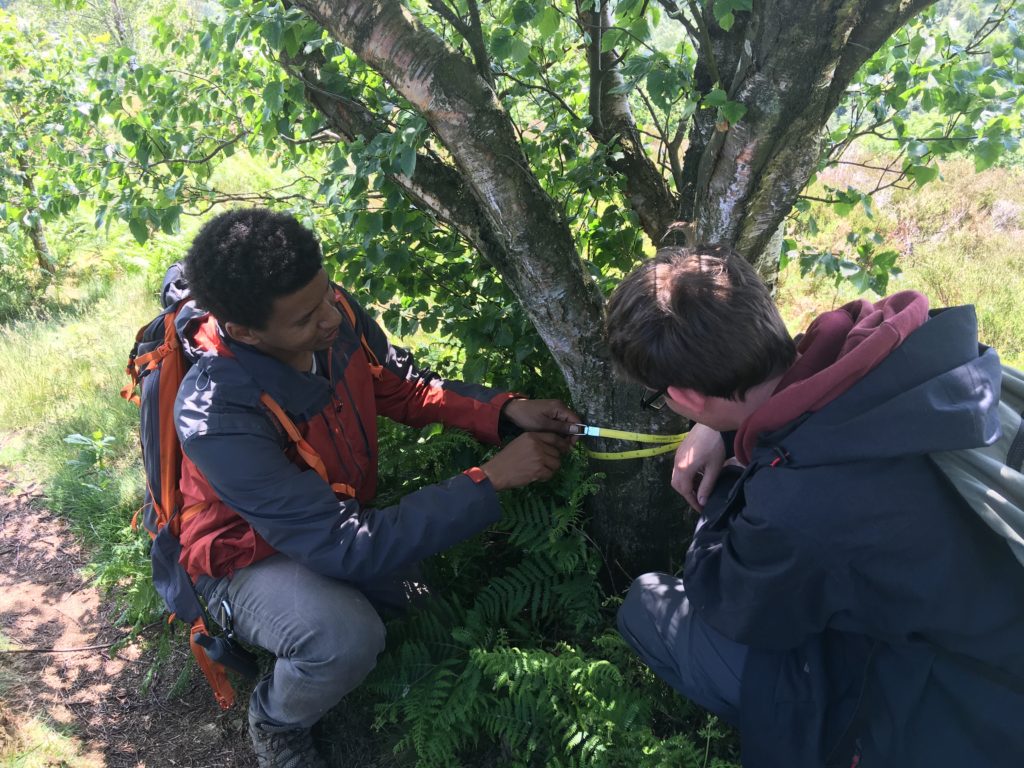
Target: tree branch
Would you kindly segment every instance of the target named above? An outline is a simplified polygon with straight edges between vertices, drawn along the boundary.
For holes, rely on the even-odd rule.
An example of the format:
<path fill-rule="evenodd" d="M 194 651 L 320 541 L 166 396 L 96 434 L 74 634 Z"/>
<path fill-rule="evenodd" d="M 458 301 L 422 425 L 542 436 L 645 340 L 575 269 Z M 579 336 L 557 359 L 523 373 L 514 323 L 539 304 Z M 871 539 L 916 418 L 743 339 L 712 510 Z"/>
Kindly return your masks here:
<path fill-rule="evenodd" d="M 564 99 L 564 98 L 548 85 L 540 85 L 528 82 L 521 79 L 504 70 L 499 70 L 498 75 L 507 79 L 528 90 L 540 91 L 546 94 L 557 102 L 567 114 L 573 117 L 574 121 L 579 121 L 580 117 Z M 507 91 L 503 91 L 497 95 L 502 98 L 507 95 Z"/>
<path fill-rule="evenodd" d="M 685 13 L 676 4 L 673 0 L 658 0 L 659 4 L 663 7 L 669 17 L 681 23 L 684 27 L 694 47 L 699 49 L 701 38 L 699 30 L 686 18 Z"/>
<path fill-rule="evenodd" d="M 722 82 L 713 49 L 711 38 L 705 18 L 695 0 L 687 0 L 688 6 L 693 16 L 698 30 L 701 43 L 699 51 L 702 56 L 714 83 L 722 84 Z"/>
<path fill-rule="evenodd" d="M 494 88 L 494 81 L 486 48 L 478 9 L 475 0 L 469 0 L 470 23 L 466 24 L 449 8 L 443 0 L 427 0 L 430 7 L 444 19 L 453 26 L 469 45 L 472 52 L 478 73 Z"/>
<path fill-rule="evenodd" d="M 601 52 L 600 38 L 611 23 L 611 10 L 606 2 L 598 12 L 584 10 L 578 2 L 580 28 L 589 33 L 591 42 L 587 49 L 590 78 L 589 89 L 590 133 L 599 142 L 614 150 L 606 153 L 607 164 L 624 178 L 630 207 L 638 215 L 643 229 L 652 243 L 659 244 L 675 218 L 677 205 L 660 171 L 647 155 L 634 120 L 624 80 L 614 62 L 614 51 Z M 662 140 L 665 132 L 658 127 Z"/>
<path fill-rule="evenodd" d="M 377 71 L 421 114 L 449 152 L 459 170 L 444 169 L 482 216 L 476 234 L 470 239 L 492 263 L 515 294 L 563 372 L 571 392 L 580 392 L 587 382 L 608 376 L 608 357 L 601 338 L 603 300 L 595 284 L 585 273 L 570 232 L 558 208 L 538 183 L 517 140 L 511 120 L 495 97 L 494 91 L 469 60 L 446 46 L 438 36 L 414 19 L 399 0 L 298 0 L 298 4 L 368 66 Z M 580 328 L 594 329 L 594 333 L 579 333 Z"/>
<path fill-rule="evenodd" d="M 975 33 L 971 40 L 965 47 L 964 52 L 968 55 L 978 55 L 986 52 L 979 47 L 986 39 L 998 29 L 1002 27 L 1003 23 L 1014 8 L 1016 4 L 1014 0 L 1010 0 L 1006 5 L 990 14 L 986 20 Z"/>

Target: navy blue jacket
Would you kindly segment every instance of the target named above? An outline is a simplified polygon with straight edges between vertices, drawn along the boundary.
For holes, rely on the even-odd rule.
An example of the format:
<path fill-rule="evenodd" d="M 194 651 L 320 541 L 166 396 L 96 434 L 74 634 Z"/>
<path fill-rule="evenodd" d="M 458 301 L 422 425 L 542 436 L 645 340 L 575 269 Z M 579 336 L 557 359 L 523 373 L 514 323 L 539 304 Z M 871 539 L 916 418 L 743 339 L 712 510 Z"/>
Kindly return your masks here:
<path fill-rule="evenodd" d="M 407 351 L 391 344 L 373 319 L 346 293 L 338 288 L 338 300 L 352 308 L 352 320 L 345 315 L 332 348 L 316 354 L 320 373 L 303 373 L 255 349 L 225 338 L 211 317 L 184 334 L 201 354 L 180 385 L 174 415 L 184 454 L 182 469 L 181 562 L 194 580 L 201 576 L 224 577 L 278 551 L 328 577 L 363 583 L 403 569 L 481 531 L 500 517 L 500 506 L 495 489 L 479 469 L 418 490 L 387 507 L 371 508 L 377 485 L 377 415 L 417 427 L 436 421 L 471 431 L 482 442 L 497 443 L 501 407 L 512 395 L 493 389 L 447 380 L 416 366 Z M 325 465 L 326 481 L 297 454 L 259 399 L 265 392 L 282 408 Z"/>
<path fill-rule="evenodd" d="M 825 407 L 759 438 L 746 469 L 725 474 L 704 510 L 709 522 L 696 533 L 685 567 L 687 593 L 700 616 L 725 635 L 750 647 L 742 683 L 740 722 L 743 762 L 748 768 L 830 766 L 958 767 L 1015 768 L 1024 764 L 1024 573 L 1004 540 L 992 532 L 961 499 L 927 457 L 930 452 L 979 446 L 995 439 L 999 362 L 993 350 L 979 350 L 973 308 L 939 311 L 860 381 Z"/>

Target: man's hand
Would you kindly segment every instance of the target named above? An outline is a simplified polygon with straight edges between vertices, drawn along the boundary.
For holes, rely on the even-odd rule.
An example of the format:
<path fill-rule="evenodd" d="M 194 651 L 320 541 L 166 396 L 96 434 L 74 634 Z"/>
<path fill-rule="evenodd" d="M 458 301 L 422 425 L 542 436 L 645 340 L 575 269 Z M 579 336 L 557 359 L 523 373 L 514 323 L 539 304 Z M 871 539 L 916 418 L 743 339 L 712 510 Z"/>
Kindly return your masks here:
<path fill-rule="evenodd" d="M 504 409 L 503 414 L 507 419 L 527 432 L 552 432 L 560 434 L 570 434 L 570 425 L 580 423 L 581 419 L 578 415 L 559 400 L 551 399 L 542 400 L 516 399 L 508 402 Z"/>
<path fill-rule="evenodd" d="M 496 490 L 520 487 L 536 481 L 549 480 L 560 467 L 562 458 L 571 448 L 571 439 L 548 432 L 527 432 L 514 439 L 481 468 L 487 475 Z"/>
<path fill-rule="evenodd" d="M 702 511 L 707 499 L 717 480 L 725 461 L 725 448 L 720 433 L 704 425 L 696 424 L 676 450 L 671 484 L 674 489 L 685 498 L 688 504 L 697 511 Z"/>

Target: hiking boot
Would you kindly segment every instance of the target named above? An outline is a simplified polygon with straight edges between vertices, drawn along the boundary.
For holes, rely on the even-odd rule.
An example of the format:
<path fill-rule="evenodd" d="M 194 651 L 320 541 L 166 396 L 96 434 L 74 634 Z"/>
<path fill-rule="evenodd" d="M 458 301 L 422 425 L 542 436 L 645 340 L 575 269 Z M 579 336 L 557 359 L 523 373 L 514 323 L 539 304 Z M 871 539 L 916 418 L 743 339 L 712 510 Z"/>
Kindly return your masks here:
<path fill-rule="evenodd" d="M 327 768 L 326 764 L 316 751 L 309 729 L 295 729 L 285 730 L 269 729 L 265 723 L 257 722 L 250 717 L 249 722 L 249 732 L 259 767 L 264 768 Z"/>

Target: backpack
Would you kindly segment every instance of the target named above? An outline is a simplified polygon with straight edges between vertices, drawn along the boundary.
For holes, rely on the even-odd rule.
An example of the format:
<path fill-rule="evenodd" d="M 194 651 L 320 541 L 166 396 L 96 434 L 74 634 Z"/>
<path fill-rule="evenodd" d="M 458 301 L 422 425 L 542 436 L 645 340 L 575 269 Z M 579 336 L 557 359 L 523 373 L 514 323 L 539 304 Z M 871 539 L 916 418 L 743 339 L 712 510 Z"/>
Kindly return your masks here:
<path fill-rule="evenodd" d="M 188 285 L 180 262 L 169 267 L 160 293 L 163 311 L 139 330 L 125 370 L 131 380 L 121 391 L 122 396 L 140 407 L 140 440 L 146 484 L 143 504 L 131 522 L 136 530 L 139 518 L 152 539 L 150 553 L 154 586 L 170 612 L 170 621 L 179 620 L 190 626 L 189 641 L 192 652 L 210 685 L 218 704 L 225 710 L 234 704 L 234 691 L 226 673 L 226 667 L 251 678 L 258 672 L 255 658 L 234 639 L 229 605 L 223 603 L 216 623 L 179 560 L 181 553 L 179 537 L 184 501 L 179 487 L 183 454 L 174 424 L 174 406 L 180 384 L 189 369 L 203 352 L 192 343 L 192 333 L 211 316 L 190 301 Z M 292 445 L 307 465 L 329 483 L 323 462 L 282 408 L 265 393 L 259 398 L 286 441 Z M 356 328 L 356 315 L 340 290 L 336 290 L 336 299 L 352 327 Z M 379 376 L 380 364 L 361 333 L 359 338 L 373 374 Z M 351 487 L 334 483 L 332 490 L 354 496 Z M 213 634 L 218 623 L 225 634 Z"/>
<path fill-rule="evenodd" d="M 1024 474 L 1021 469 L 1024 462 L 1024 425 L 1021 418 L 1024 413 L 1024 373 L 1009 366 L 1003 364 L 997 414 L 1002 435 L 992 444 L 984 447 L 931 454 L 931 458 L 960 494 L 989 527 L 1005 539 L 1017 559 L 1024 565 Z"/>

